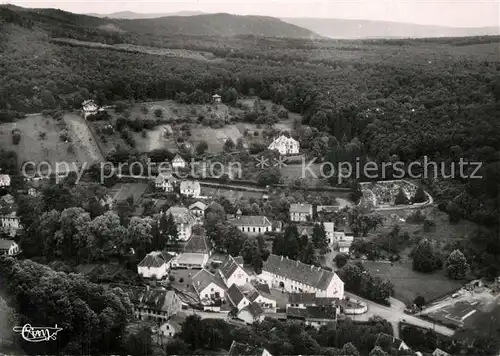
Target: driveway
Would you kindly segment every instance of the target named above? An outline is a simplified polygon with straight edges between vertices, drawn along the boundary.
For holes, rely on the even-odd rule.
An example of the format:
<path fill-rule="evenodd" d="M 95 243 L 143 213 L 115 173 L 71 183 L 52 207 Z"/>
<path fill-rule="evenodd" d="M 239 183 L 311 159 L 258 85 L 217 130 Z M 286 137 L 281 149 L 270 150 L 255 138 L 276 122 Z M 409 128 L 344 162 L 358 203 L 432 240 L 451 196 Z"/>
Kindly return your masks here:
<path fill-rule="evenodd" d="M 361 315 L 349 316 L 356 321 L 367 321 L 374 316 L 379 316 L 388 321 L 393 325 L 394 333 L 395 337 L 399 337 L 399 323 L 405 320 L 406 323 L 420 327 L 434 330 L 436 332 L 448 336 L 452 336 L 455 331 L 447 327 L 433 323 L 405 313 L 400 309 L 400 305 L 396 303 L 396 306 L 387 307 L 360 297 L 350 293 L 345 292 L 345 295 L 353 299 L 364 302 L 368 305 L 368 311 Z"/>

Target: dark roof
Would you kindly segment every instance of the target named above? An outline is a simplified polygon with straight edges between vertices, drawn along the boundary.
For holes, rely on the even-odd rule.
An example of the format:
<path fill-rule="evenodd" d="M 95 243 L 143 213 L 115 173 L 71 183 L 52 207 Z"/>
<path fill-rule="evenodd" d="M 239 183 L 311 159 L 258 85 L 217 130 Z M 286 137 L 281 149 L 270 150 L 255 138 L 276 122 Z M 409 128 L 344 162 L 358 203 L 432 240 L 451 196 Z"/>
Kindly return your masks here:
<path fill-rule="evenodd" d="M 206 210 L 208 206 L 204 203 L 200 201 L 197 201 L 189 206 L 189 210 L 196 209 L 194 208 L 204 211 Z"/>
<path fill-rule="evenodd" d="M 312 226 L 304 226 L 300 225 L 296 227 L 298 228 L 297 229 L 300 237 L 301 236 L 305 235 L 308 236 L 312 236 L 314 227 Z"/>
<path fill-rule="evenodd" d="M 312 205 L 310 204 L 302 203 L 300 204 L 291 204 L 290 207 L 289 211 L 292 213 L 311 213 L 312 209 Z"/>
<path fill-rule="evenodd" d="M 316 267 L 286 258 L 286 257 L 270 254 L 268 258 L 263 265 L 263 270 L 275 275 L 285 276 L 288 278 L 301 283 L 323 290 L 327 288 L 331 281 L 336 276 L 334 272 L 328 271 L 320 267 Z"/>
<path fill-rule="evenodd" d="M 307 306 L 304 308 L 287 308 L 286 313 L 287 317 L 300 319 L 307 320 L 315 319 L 316 320 L 335 320 L 337 313 L 337 308 L 334 306 Z"/>
<path fill-rule="evenodd" d="M 236 271 L 239 266 L 238 264 L 232 256 L 229 256 L 228 260 L 221 266 L 219 270 L 226 280 L 228 278 Z"/>
<path fill-rule="evenodd" d="M 291 304 L 302 304 L 311 305 L 315 304 L 316 297 L 315 293 L 290 293 L 288 297 L 288 303 Z"/>
<path fill-rule="evenodd" d="M 240 215 L 229 220 L 230 223 L 236 226 L 254 226 L 259 227 L 268 226 L 272 227 L 272 223 L 271 222 L 267 217 L 263 216 L 258 216 Z"/>
<path fill-rule="evenodd" d="M 260 296 L 262 296 L 269 299 L 274 300 L 274 299 L 271 293 L 268 285 L 264 283 L 265 284 L 258 284 L 254 285 L 254 288 L 248 293 L 247 298 L 252 302 L 253 302 Z"/>
<path fill-rule="evenodd" d="M 244 294 L 241 291 L 236 284 L 233 284 L 226 292 L 230 300 L 235 307 L 245 298 Z"/>
<path fill-rule="evenodd" d="M 262 308 L 259 303 L 253 302 L 252 302 L 242 309 L 241 311 L 246 310 L 255 318 L 256 318 L 264 314 L 264 310 Z"/>
<path fill-rule="evenodd" d="M 182 223 L 186 224 L 190 224 L 194 223 L 195 219 L 191 212 L 186 208 L 185 207 L 177 206 L 173 206 L 168 209 L 166 213 L 171 214 L 174 219 L 176 224 L 180 224 Z"/>
<path fill-rule="evenodd" d="M 188 242 L 186 244 L 184 248 L 184 252 L 187 253 L 201 253 L 208 254 L 212 249 L 213 248 L 211 243 L 209 239 L 205 236 L 199 235 L 192 235 Z"/>
<path fill-rule="evenodd" d="M 160 311 L 168 311 L 169 306 L 172 302 L 177 297 L 174 291 L 161 289 L 150 289 L 138 287 L 121 287 L 129 296 L 131 302 L 135 305 L 140 308 L 146 308 L 155 310 Z"/>
<path fill-rule="evenodd" d="M 226 289 L 224 282 L 220 277 L 211 273 L 205 269 L 201 269 L 196 275 L 194 275 L 192 280 L 193 286 L 198 293 L 199 293 L 213 282 L 215 284 L 223 289 Z"/>
<path fill-rule="evenodd" d="M 254 285 L 255 289 L 261 294 L 266 294 L 270 296 L 271 294 L 270 288 L 268 284 L 264 283 L 258 283 Z"/>
<path fill-rule="evenodd" d="M 0 239 L 0 250 L 8 250 L 15 242 L 12 240 Z"/>
<path fill-rule="evenodd" d="M 228 356 L 254 356 L 259 355 L 259 356 L 263 354 L 264 349 L 246 344 L 240 343 L 233 341 L 230 348 Z"/>
<path fill-rule="evenodd" d="M 158 268 L 162 266 L 164 264 L 169 262 L 174 256 L 166 252 L 152 252 L 148 254 L 144 257 L 144 258 L 138 265 L 138 267 L 149 267 Z"/>

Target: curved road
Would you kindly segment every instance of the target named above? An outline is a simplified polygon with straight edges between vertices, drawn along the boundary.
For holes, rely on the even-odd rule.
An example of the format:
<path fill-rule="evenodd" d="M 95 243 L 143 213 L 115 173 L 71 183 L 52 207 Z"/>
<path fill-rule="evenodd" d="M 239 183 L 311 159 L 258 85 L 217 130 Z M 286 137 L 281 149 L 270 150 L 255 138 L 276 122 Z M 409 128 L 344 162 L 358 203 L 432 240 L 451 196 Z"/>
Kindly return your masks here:
<path fill-rule="evenodd" d="M 345 295 L 353 299 L 364 302 L 368 305 L 368 310 L 366 313 L 359 315 L 353 315 L 349 317 L 356 321 L 366 321 L 370 318 L 376 315 L 379 316 L 393 324 L 394 334 L 397 338 L 399 335 L 399 329 L 398 325 L 401 321 L 405 320 L 406 323 L 417 326 L 429 329 L 432 329 L 436 332 L 448 336 L 452 336 L 455 331 L 447 327 L 433 323 L 411 315 L 404 313 L 404 309 L 402 310 L 398 302 L 395 306 L 387 307 L 360 297 L 351 293 L 345 292 Z"/>

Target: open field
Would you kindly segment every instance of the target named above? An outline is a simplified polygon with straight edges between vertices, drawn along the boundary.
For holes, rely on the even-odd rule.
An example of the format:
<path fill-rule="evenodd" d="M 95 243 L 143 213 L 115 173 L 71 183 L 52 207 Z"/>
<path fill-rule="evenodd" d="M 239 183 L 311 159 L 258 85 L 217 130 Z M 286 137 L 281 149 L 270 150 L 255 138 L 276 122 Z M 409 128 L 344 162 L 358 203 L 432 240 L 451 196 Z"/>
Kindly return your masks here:
<path fill-rule="evenodd" d="M 66 162 L 73 168 L 73 163 L 77 166 L 85 161 L 89 165 L 95 162 L 103 159 L 82 118 L 75 115 L 67 115 L 63 120 L 57 121 L 49 117 L 37 116 L 30 116 L 12 123 L 4 123 L 0 124 L 0 147 L 15 151 L 18 156 L 20 166 L 25 162 L 30 161 L 36 164 L 46 161 L 54 168 L 56 162 Z M 12 129 L 19 129 L 21 133 L 21 139 L 18 145 L 13 145 L 12 140 Z M 71 142 L 63 142 L 60 137 L 60 134 L 65 128 L 68 132 Z"/>
<path fill-rule="evenodd" d="M 215 196 L 225 196 L 228 200 L 233 201 L 237 200 L 243 197 L 248 198 L 253 198 L 258 199 L 262 198 L 263 194 L 262 192 L 243 191 L 226 189 L 224 188 L 212 187 L 201 185 L 201 195 L 210 197 Z"/>
<path fill-rule="evenodd" d="M 395 297 L 407 304 L 413 302 L 416 297 L 420 295 L 429 301 L 444 295 L 454 292 L 462 286 L 463 282 L 450 280 L 445 276 L 443 271 L 430 274 L 419 273 L 412 270 L 411 264 L 395 263 L 393 267 L 390 263 L 365 261 L 363 264 L 366 269 L 369 270 L 371 275 L 389 280 L 395 285 Z"/>

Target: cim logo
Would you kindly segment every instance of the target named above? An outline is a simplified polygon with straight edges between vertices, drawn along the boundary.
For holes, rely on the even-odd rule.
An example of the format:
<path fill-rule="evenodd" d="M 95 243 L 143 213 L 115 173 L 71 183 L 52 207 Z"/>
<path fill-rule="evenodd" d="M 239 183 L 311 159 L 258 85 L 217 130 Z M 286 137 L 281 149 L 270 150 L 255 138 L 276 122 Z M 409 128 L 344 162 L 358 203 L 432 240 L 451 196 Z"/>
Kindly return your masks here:
<path fill-rule="evenodd" d="M 17 326 L 13 328 L 13 332 L 20 333 L 23 339 L 29 342 L 43 342 L 55 340 L 57 339 L 57 333 L 63 329 L 57 326 L 57 324 L 53 327 L 33 327 L 29 324 L 27 324 L 22 327 Z"/>

